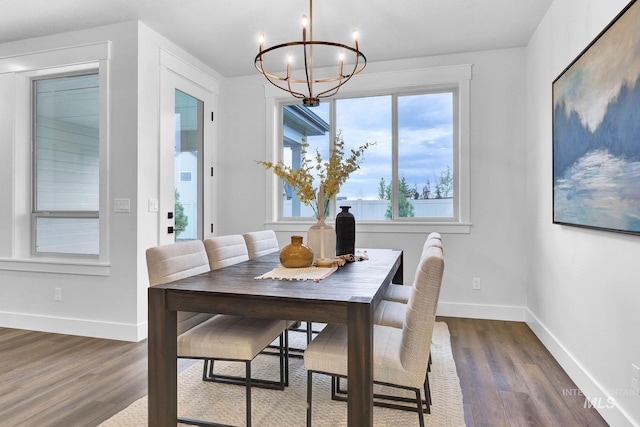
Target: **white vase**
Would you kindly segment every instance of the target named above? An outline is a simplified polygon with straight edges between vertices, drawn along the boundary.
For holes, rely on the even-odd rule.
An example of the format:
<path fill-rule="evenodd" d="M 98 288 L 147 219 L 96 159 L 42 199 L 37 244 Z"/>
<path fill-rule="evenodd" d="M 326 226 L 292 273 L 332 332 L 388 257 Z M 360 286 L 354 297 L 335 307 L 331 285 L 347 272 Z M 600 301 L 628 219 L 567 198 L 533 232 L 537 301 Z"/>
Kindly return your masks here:
<path fill-rule="evenodd" d="M 314 262 L 319 259 L 331 259 L 335 258 L 336 242 L 336 235 L 333 227 L 325 223 L 325 219 L 321 218 L 307 230 L 307 246 L 313 251 L 314 257 Z"/>

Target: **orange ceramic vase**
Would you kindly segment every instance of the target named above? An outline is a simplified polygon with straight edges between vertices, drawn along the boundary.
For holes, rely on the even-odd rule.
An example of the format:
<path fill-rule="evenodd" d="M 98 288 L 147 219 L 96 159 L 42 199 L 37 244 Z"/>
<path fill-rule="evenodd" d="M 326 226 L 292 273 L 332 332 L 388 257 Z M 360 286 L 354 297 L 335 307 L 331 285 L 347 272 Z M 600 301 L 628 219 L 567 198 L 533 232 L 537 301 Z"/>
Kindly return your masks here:
<path fill-rule="evenodd" d="M 291 237 L 291 243 L 283 248 L 280 253 L 280 261 L 283 266 L 287 268 L 302 268 L 311 266 L 313 262 L 313 252 L 306 246 L 302 242 L 304 237 L 295 235 Z"/>

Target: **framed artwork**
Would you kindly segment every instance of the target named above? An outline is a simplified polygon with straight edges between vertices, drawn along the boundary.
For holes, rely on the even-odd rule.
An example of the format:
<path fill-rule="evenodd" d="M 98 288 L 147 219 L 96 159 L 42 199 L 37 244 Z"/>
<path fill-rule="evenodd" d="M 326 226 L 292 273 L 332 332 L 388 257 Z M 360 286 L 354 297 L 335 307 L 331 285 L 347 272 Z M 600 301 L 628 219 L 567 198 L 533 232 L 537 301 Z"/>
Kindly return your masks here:
<path fill-rule="evenodd" d="M 633 0 L 578 56 L 553 82 L 553 223 L 624 233 L 640 234 L 640 2 Z"/>

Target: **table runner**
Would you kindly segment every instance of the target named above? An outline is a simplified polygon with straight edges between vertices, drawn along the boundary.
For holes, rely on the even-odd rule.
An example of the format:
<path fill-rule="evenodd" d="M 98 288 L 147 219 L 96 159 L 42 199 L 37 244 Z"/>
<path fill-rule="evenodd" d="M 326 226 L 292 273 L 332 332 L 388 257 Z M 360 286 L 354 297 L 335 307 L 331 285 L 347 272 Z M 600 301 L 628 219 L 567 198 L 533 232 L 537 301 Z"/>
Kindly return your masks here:
<path fill-rule="evenodd" d="M 309 280 L 318 281 L 327 277 L 337 270 L 338 266 L 334 265 L 326 268 L 322 267 L 314 267 L 316 266 L 301 268 L 287 268 L 280 265 L 268 272 L 253 278 L 257 279 L 295 280 L 304 281 Z"/>

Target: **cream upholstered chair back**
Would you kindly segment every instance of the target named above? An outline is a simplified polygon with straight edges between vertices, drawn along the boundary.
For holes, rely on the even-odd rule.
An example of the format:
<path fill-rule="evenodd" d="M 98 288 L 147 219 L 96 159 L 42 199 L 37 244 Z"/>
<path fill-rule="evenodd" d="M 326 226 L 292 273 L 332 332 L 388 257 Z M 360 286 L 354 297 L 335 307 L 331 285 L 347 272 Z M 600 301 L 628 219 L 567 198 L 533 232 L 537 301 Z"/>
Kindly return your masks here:
<path fill-rule="evenodd" d="M 243 234 L 246 244 L 249 258 L 252 259 L 275 252 L 280 250 L 278 241 L 275 232 L 272 230 L 262 230 L 258 231 L 250 232 Z"/>
<path fill-rule="evenodd" d="M 423 247 L 423 253 L 428 247 L 433 246 L 439 246 L 444 249 L 441 236 L 440 234 L 436 232 L 431 232 L 428 236 Z"/>
<path fill-rule="evenodd" d="M 437 239 L 442 240 L 441 234 L 437 232 L 431 232 L 428 236 L 426 240 L 428 241 L 432 239 Z"/>
<path fill-rule="evenodd" d="M 210 271 L 209 261 L 202 240 L 192 240 L 149 248 L 146 252 L 146 257 L 150 286 L 163 284 Z M 212 314 L 204 313 L 178 312 L 177 319 L 178 336 L 179 335 L 213 316 Z"/>
<path fill-rule="evenodd" d="M 204 244 L 210 268 L 214 270 L 249 260 L 247 246 L 242 235 L 236 235 L 229 235 L 212 237 L 204 240 Z"/>
<path fill-rule="evenodd" d="M 444 260 L 442 247 L 435 245 L 425 245 L 425 249 L 422 255 L 416 274 L 413 291 L 407 304 L 406 315 L 402 336 L 402 344 L 400 352 L 401 364 L 407 371 L 414 374 L 414 382 L 413 387 L 420 388 L 425 379 L 435 318 L 444 269 Z"/>
<path fill-rule="evenodd" d="M 209 263 L 203 242 L 199 240 L 193 240 L 158 246 L 147 249 L 146 255 L 149 279 L 150 285 L 153 286 L 166 283 L 210 271 Z"/>

